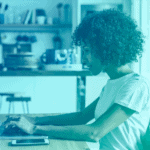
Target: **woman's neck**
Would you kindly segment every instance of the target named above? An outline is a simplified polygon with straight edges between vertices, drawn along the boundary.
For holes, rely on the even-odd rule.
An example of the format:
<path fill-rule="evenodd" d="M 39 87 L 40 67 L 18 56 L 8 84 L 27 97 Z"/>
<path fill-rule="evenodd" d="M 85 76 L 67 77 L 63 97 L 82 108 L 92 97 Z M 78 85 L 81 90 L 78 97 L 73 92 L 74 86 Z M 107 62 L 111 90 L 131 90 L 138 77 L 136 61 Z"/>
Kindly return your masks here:
<path fill-rule="evenodd" d="M 119 67 L 115 67 L 111 65 L 111 66 L 106 69 L 106 73 L 107 73 L 111 80 L 116 79 L 128 74 L 133 73 L 133 69 L 132 71 L 129 66 L 126 64 L 126 65 Z"/>

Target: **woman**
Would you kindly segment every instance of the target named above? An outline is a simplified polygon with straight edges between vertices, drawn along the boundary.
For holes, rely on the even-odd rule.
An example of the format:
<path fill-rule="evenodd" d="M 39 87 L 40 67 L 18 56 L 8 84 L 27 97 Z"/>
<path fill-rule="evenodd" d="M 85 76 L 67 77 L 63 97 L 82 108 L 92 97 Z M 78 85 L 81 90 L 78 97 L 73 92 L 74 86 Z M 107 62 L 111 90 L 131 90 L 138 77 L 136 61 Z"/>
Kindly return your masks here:
<path fill-rule="evenodd" d="M 149 117 L 148 115 L 150 110 L 149 91 L 149 85 L 147 80 L 143 77 L 133 72 L 127 64 L 137 61 L 137 55 L 142 56 L 144 39 L 142 33 L 137 28 L 137 26 L 131 18 L 120 12 L 112 9 L 108 10 L 104 10 L 98 13 L 85 17 L 81 23 L 76 29 L 73 35 L 73 41 L 76 46 L 82 46 L 82 60 L 89 68 L 93 75 L 97 75 L 101 72 L 106 72 L 110 78 L 97 99 L 82 111 L 63 115 L 42 117 L 33 118 L 27 117 L 20 117 L 20 121 L 13 121 L 13 120 L 6 124 L 6 128 L 13 125 L 20 128 L 29 134 L 38 134 L 47 135 L 51 138 L 84 141 L 95 142 L 99 141 L 100 145 L 100 150 L 137 150 L 142 149 L 141 139 L 144 135 L 148 126 L 149 121 Z M 92 124 L 86 124 L 94 118 L 96 119 Z"/>

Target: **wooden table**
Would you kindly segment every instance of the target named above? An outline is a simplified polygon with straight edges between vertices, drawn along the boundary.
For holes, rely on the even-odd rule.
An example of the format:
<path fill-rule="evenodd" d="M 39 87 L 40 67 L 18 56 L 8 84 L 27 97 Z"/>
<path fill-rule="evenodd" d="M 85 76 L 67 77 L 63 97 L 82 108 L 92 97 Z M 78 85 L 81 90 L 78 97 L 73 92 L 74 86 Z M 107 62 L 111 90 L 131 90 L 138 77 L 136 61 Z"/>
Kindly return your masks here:
<path fill-rule="evenodd" d="M 90 150 L 86 142 L 78 141 L 73 141 L 63 140 L 49 139 L 50 143 L 49 145 L 32 146 L 10 146 L 10 144 L 11 140 L 0 140 L 0 150 Z M 26 114 L 24 115 L 35 116 L 41 116 L 50 115 L 48 114 Z M 3 121 L 6 119 L 6 115 L 9 115 L 7 114 L 1 114 L 0 116 L 0 120 Z M 52 115 L 57 115 L 55 114 L 49 114 Z"/>
<path fill-rule="evenodd" d="M 3 150 L 90 150 L 87 145 L 86 142 L 80 142 L 70 141 L 58 140 L 54 140 L 50 139 L 50 144 L 48 145 L 32 146 L 10 146 L 10 144 L 11 140 L 0 140 L 0 149 Z"/>

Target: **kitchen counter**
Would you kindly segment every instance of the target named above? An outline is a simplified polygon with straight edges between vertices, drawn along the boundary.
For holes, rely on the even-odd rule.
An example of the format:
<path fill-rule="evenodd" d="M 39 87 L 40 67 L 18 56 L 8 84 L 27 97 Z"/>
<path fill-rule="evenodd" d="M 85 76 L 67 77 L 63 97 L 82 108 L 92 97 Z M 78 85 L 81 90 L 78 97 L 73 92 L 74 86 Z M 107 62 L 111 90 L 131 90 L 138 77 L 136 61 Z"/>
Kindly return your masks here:
<path fill-rule="evenodd" d="M 10 144 L 11 140 L 0 140 L 0 149 L 3 150 L 90 150 L 86 143 L 87 142 L 77 142 L 73 141 L 61 140 L 54 140 L 50 139 L 49 142 L 50 140 L 50 144 L 48 145 L 32 146 L 11 146 Z"/>

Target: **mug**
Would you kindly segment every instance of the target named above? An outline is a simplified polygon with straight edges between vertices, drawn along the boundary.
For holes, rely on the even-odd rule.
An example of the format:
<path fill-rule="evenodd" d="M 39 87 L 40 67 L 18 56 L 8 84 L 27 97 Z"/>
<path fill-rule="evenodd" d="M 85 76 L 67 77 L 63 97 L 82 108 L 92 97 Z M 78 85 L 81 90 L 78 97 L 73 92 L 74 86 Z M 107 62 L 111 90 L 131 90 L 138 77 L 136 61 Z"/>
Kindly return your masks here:
<path fill-rule="evenodd" d="M 44 52 L 41 56 L 41 62 L 45 64 L 55 64 L 55 49 L 47 49 L 46 52 Z"/>
<path fill-rule="evenodd" d="M 55 55 L 56 60 L 56 64 L 67 64 L 67 60 L 68 52 L 66 49 L 61 49 L 63 50 L 56 50 Z"/>
<path fill-rule="evenodd" d="M 45 24 L 46 17 L 44 16 L 38 16 L 37 19 L 37 23 L 42 25 Z"/>

